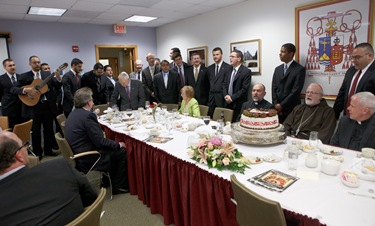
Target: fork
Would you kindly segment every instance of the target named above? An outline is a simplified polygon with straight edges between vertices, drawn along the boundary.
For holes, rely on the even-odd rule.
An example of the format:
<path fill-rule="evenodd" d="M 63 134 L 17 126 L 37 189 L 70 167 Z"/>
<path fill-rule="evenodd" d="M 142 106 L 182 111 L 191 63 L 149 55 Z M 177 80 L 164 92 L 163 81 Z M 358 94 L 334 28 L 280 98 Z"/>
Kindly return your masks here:
<path fill-rule="evenodd" d="M 375 196 L 372 196 L 363 194 L 359 194 L 351 192 L 348 192 L 349 194 L 357 196 L 365 197 L 375 199 Z"/>

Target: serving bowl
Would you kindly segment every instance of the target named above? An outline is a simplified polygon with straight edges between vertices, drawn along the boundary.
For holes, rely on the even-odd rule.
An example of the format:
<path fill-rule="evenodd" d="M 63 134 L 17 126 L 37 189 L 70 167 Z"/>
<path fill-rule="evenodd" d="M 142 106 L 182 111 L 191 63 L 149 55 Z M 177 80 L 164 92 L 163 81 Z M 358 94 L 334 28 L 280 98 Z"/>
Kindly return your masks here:
<path fill-rule="evenodd" d="M 333 159 L 323 159 L 321 162 L 321 171 L 326 174 L 328 175 L 332 175 L 333 176 L 338 174 L 340 169 L 341 163 Z"/>

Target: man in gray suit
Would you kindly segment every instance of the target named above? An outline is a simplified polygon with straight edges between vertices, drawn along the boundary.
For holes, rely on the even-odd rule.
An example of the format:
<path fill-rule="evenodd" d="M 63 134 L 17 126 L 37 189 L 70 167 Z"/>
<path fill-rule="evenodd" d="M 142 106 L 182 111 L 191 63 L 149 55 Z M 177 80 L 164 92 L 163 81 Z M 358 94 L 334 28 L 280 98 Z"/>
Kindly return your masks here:
<path fill-rule="evenodd" d="M 155 94 L 153 88 L 153 80 L 155 75 L 160 72 L 160 67 L 156 65 L 155 64 L 155 57 L 153 53 L 148 53 L 146 56 L 146 61 L 148 62 L 148 66 L 144 69 L 143 68 L 142 74 L 143 76 L 142 81 L 145 92 L 146 98 L 146 100 L 150 101 L 150 103 L 154 102 L 158 102 L 157 101 L 155 98 Z"/>
<path fill-rule="evenodd" d="M 143 77 L 142 73 L 143 63 L 140 59 L 137 59 L 135 62 L 135 71 L 131 72 L 129 76 L 131 79 L 135 79 L 140 81 L 142 82 Z"/>
<path fill-rule="evenodd" d="M 131 109 L 136 110 L 141 107 L 142 107 L 144 108 L 145 104 L 145 93 L 143 88 L 143 84 L 138 80 L 134 79 L 130 79 L 128 74 L 125 72 L 121 72 L 119 76 L 118 77 L 119 82 L 116 82 L 111 99 L 111 106 L 115 105 L 117 102 L 119 98 L 120 100 L 120 110 L 123 111 L 127 109 Z"/>

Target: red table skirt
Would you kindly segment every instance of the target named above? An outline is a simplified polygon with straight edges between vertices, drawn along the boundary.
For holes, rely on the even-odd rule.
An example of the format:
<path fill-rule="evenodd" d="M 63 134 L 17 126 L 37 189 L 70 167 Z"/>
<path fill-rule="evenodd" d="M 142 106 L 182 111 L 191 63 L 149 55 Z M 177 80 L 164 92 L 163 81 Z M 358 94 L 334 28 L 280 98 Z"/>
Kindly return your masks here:
<path fill-rule="evenodd" d="M 217 176 L 206 171 L 190 163 L 175 157 L 160 149 L 151 146 L 143 142 L 126 135 L 112 131 L 107 126 L 102 126 L 108 138 L 118 141 L 124 141 L 126 144 L 128 164 L 128 174 L 130 190 L 130 194 L 137 195 L 140 200 L 150 208 L 152 214 L 161 214 L 164 218 L 164 225 L 174 224 L 177 226 L 200 226 L 198 225 L 217 226 L 221 225 L 225 226 L 238 225 L 236 218 L 236 206 L 230 201 L 234 196 L 230 181 Z M 321 225 L 319 221 L 297 213 L 283 209 L 288 225 L 310 226 Z"/>

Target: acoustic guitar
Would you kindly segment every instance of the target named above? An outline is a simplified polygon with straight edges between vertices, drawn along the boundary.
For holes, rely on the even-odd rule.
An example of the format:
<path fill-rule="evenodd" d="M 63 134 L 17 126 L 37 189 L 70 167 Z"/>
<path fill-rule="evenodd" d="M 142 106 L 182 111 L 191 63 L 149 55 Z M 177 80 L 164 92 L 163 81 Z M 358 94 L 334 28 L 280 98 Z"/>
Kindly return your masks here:
<path fill-rule="evenodd" d="M 48 81 L 54 77 L 54 73 L 53 73 L 50 75 L 45 79 L 44 80 L 40 79 L 34 79 L 32 83 L 29 85 L 24 86 L 21 88 L 33 88 L 38 91 L 35 95 L 32 96 L 27 94 L 23 94 L 19 95 L 20 100 L 26 105 L 29 106 L 34 106 L 39 102 L 41 95 L 42 95 L 48 91 L 48 84 L 47 86 Z M 67 65 L 69 64 L 65 63 L 61 65 L 60 65 L 58 69 L 55 71 L 59 72 L 62 70 L 63 70 L 69 66 Z"/>

